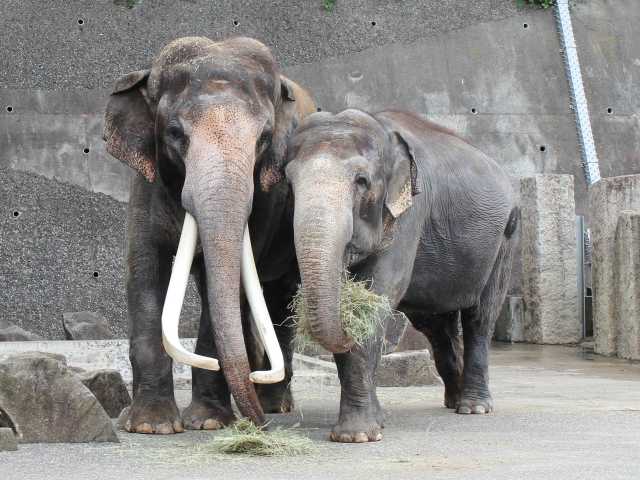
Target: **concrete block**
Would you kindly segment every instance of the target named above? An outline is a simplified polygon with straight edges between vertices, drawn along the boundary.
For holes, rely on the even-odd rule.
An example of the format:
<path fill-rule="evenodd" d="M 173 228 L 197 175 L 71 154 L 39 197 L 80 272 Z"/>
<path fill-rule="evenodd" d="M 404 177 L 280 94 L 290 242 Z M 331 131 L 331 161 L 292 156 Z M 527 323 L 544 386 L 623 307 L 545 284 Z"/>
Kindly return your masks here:
<path fill-rule="evenodd" d="M 503 342 L 525 342 L 524 327 L 524 302 L 522 296 L 508 296 L 505 301 L 501 313 L 496 322 L 494 334 L 494 339 Z"/>
<path fill-rule="evenodd" d="M 0 452 L 7 451 L 16 451 L 18 448 L 17 443 L 17 439 L 14 432 L 11 428 L 0 428 Z"/>
<path fill-rule="evenodd" d="M 524 303 L 525 307 L 524 338 L 528 343 L 559 344 L 576 343 L 582 339 L 582 327 L 579 312 L 577 284 L 577 256 L 573 175 L 557 175 L 540 174 L 521 179 L 522 235 L 522 251 Z"/>
<path fill-rule="evenodd" d="M 618 357 L 627 359 L 640 360 L 640 210 L 634 211 L 622 211 L 619 218 L 615 236 L 615 252 L 613 305 L 615 314 L 613 319 L 616 326 L 616 348 Z"/>
<path fill-rule="evenodd" d="M 377 386 L 382 387 L 400 387 L 434 385 L 441 385 L 442 382 L 438 374 L 434 363 L 428 350 L 399 352 L 383 355 L 379 365 L 376 377 Z"/>
<path fill-rule="evenodd" d="M 593 316 L 593 322 L 595 345 L 595 351 L 600 354 L 607 355 L 614 355 L 616 350 L 615 301 L 614 296 L 615 274 L 615 236 L 620 214 L 624 210 L 640 210 L 640 175 L 626 175 L 616 177 L 604 178 L 591 187 L 589 194 L 591 217 L 592 247 L 592 259 L 593 265 L 592 276 L 594 301 Z"/>

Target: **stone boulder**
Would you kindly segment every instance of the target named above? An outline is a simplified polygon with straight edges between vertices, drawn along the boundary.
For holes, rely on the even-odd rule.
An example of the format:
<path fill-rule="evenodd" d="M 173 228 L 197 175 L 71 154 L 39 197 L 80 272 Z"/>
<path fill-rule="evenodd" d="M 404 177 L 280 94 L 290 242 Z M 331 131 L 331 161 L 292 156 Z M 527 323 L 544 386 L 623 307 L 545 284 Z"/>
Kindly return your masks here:
<path fill-rule="evenodd" d="M 36 341 L 43 339 L 39 336 L 23 329 L 17 326 L 6 320 L 0 318 L 0 341 Z"/>
<path fill-rule="evenodd" d="M 85 312 L 63 313 L 63 326 L 67 340 L 104 340 L 113 339 L 114 335 L 110 330 L 106 319 L 97 313 L 85 311 Z"/>
<path fill-rule="evenodd" d="M 81 381 L 93 394 L 111 418 L 117 418 L 123 409 L 131 404 L 131 398 L 121 375 L 117 370 L 109 369 L 104 369 L 90 372 L 83 372 L 79 374 Z"/>
<path fill-rule="evenodd" d="M 15 430 L 19 443 L 100 442 L 118 442 L 111 420 L 94 395 L 83 384 L 77 374 L 67 367 L 63 356 L 38 352 L 28 352 L 8 357 L 0 363 L 0 410 L 7 417 L 4 421 Z"/>
<path fill-rule="evenodd" d="M 429 351 L 425 350 L 399 352 L 383 355 L 378 368 L 376 378 L 377 386 L 382 387 L 400 387 L 415 386 L 438 385 L 442 384 Z"/>
<path fill-rule="evenodd" d="M 14 432 L 12 428 L 4 427 L 0 427 L 0 452 L 7 451 L 13 451 L 17 450 L 17 440 Z"/>

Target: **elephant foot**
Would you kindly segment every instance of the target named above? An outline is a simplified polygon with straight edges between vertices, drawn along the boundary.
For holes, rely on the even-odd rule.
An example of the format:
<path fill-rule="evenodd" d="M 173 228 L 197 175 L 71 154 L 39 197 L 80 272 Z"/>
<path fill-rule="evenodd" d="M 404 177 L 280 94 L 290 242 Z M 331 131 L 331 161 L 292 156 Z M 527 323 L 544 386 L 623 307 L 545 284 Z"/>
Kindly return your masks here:
<path fill-rule="evenodd" d="M 359 422 L 345 422 L 334 426 L 330 435 L 330 440 L 335 442 L 346 443 L 355 443 L 376 442 L 382 440 L 383 436 L 381 430 L 381 426 L 377 422 L 373 422 L 366 424 Z"/>
<path fill-rule="evenodd" d="M 491 395 L 487 393 L 487 394 L 481 396 L 475 395 L 463 395 L 457 405 L 456 413 L 461 414 L 487 414 L 493 412 L 493 401 Z"/>
<path fill-rule="evenodd" d="M 454 391 L 451 391 L 445 388 L 444 404 L 446 408 L 451 409 L 456 409 L 460 402 L 460 394 L 458 390 Z"/>
<path fill-rule="evenodd" d="M 157 434 L 167 434 L 182 433 L 184 429 L 177 406 L 173 398 L 165 398 L 151 397 L 138 395 L 133 401 L 132 405 L 124 409 L 121 413 L 118 419 L 118 426 L 130 433 Z"/>
<path fill-rule="evenodd" d="M 219 406 L 209 405 L 194 399 L 188 407 L 183 410 L 182 417 L 185 427 L 192 430 L 218 430 L 234 422 L 236 418 L 232 411 L 230 406 L 227 408 Z"/>
<path fill-rule="evenodd" d="M 294 406 L 294 400 L 290 389 L 288 386 L 284 388 L 281 387 L 277 388 L 259 388 L 257 393 L 264 412 L 265 413 L 277 414 L 282 413 L 287 413 L 292 411 Z"/>

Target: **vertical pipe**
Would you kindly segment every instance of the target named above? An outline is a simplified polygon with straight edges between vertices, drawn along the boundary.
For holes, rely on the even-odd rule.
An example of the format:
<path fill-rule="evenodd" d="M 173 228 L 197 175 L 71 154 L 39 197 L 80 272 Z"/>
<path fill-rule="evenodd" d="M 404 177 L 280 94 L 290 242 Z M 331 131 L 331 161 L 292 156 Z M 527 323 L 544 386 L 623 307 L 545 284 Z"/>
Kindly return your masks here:
<path fill-rule="evenodd" d="M 569 8 L 569 0 L 557 0 L 555 10 L 558 32 L 560 38 L 568 83 L 570 88 L 571 104 L 575 114 L 583 169 L 587 185 L 590 186 L 599 181 L 600 177 L 599 163 L 595 146 L 581 72 Z"/>

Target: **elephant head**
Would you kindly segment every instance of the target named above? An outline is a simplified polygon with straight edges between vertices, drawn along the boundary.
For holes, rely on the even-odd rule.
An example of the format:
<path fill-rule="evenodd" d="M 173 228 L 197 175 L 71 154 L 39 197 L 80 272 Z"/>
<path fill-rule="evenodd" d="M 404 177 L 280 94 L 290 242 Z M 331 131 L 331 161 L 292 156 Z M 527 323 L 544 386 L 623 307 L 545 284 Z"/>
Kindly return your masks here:
<path fill-rule="evenodd" d="M 117 81 L 107 107 L 104 132 L 108 152 L 132 167 L 150 182 L 159 182 L 166 192 L 196 220 L 205 263 L 208 296 L 215 342 L 226 380 L 241 412 L 258 424 L 263 422 L 263 413 L 249 377 L 250 369 L 243 338 L 240 315 L 240 272 L 243 235 L 252 207 L 254 187 L 267 191 L 281 180 L 288 136 L 302 116 L 313 109 L 313 103 L 302 89 L 280 74 L 275 60 L 267 47 L 256 40 L 241 37 L 219 42 L 200 37 L 187 37 L 170 42 L 155 58 L 150 69 L 129 73 Z"/>
<path fill-rule="evenodd" d="M 411 148 L 402 134 L 386 126 L 369 114 L 351 109 L 335 115 L 327 112 L 313 114 L 305 119 L 291 139 L 285 175 L 293 188 L 295 201 L 294 228 L 295 246 L 299 264 L 306 311 L 312 334 L 325 348 L 335 353 L 346 352 L 354 343 L 345 335 L 340 322 L 339 303 L 343 270 L 355 268 L 381 250 L 391 237 L 395 220 L 412 206 L 412 196 L 420 192 L 416 180 L 416 167 Z"/>

